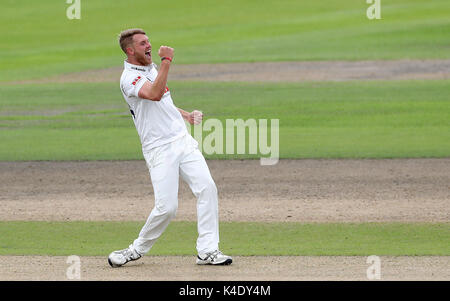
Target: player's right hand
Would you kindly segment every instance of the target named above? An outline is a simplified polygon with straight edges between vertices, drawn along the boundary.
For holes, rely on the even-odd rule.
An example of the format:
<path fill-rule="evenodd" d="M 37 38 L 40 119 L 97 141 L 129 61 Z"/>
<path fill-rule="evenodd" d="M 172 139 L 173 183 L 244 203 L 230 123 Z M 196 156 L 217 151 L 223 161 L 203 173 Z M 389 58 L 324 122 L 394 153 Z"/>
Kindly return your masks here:
<path fill-rule="evenodd" d="M 173 59 L 174 53 L 174 49 L 170 47 L 166 46 L 161 46 L 158 52 L 158 54 L 161 58 L 165 57 L 169 57 L 169 58 Z"/>

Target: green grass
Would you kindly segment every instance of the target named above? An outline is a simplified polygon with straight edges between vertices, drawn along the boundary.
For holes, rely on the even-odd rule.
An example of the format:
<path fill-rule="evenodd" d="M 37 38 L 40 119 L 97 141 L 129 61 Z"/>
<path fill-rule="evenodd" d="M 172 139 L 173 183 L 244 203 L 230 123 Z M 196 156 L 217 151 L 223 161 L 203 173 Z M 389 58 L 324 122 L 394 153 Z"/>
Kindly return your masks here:
<path fill-rule="evenodd" d="M 90 0 L 81 2 L 81 20 L 67 20 L 66 10 L 69 6 L 65 1 L 43 0 L 39 1 L 25 0 L 21 1 L 3 0 L 0 12 L 0 32 L 3 42 L 0 51 L 0 81 L 45 77 L 61 73 L 121 65 L 124 56 L 117 44 L 117 35 L 123 28 L 140 27 L 146 29 L 155 50 L 162 44 L 173 46 L 176 50 L 176 63 L 198 63 L 307 60 L 338 60 L 429 58 L 449 58 L 450 48 L 450 22 L 448 16 L 450 2 L 446 0 L 403 0 L 381 1 L 381 20 L 367 20 L 366 11 L 369 6 L 364 0 L 328 0 L 320 1 L 274 0 L 222 1 L 205 0 L 193 1 L 176 0 L 163 5 L 147 0 L 113 1 Z"/>
<path fill-rule="evenodd" d="M 353 224 L 349 223 L 329 224 L 273 223 L 228 222 L 220 224 L 221 238 L 221 249 L 226 253 L 245 256 L 258 255 L 374 255 L 450 255 L 450 224 L 394 223 L 371 223 Z M 12 222 L 2 221 L 0 225 L 0 255 L 69 255 L 73 254 L 85 256 L 107 255 L 113 250 L 126 247 L 136 238 L 143 224 L 139 222 L 28 222 L 21 221 Z M 196 222 L 172 222 L 148 255 L 195 255 L 195 244 L 197 235 Z"/>
<path fill-rule="evenodd" d="M 348 82 L 297 83 L 287 84 L 240 83 L 204 83 L 172 82 L 170 86 L 175 104 L 187 110 L 199 109 L 205 113 L 205 123 L 208 118 L 218 119 L 225 125 L 225 119 L 280 119 L 280 158 L 363 158 L 450 157 L 450 81 L 444 81 Z M 0 87 L 0 161 L 29 160 L 111 160 L 142 159 L 139 139 L 125 102 L 116 83 L 13 85 Z M 251 155 L 206 154 L 206 158 L 260 158 L 261 154 Z M 204 131 L 203 136 L 211 135 L 212 131 Z"/>

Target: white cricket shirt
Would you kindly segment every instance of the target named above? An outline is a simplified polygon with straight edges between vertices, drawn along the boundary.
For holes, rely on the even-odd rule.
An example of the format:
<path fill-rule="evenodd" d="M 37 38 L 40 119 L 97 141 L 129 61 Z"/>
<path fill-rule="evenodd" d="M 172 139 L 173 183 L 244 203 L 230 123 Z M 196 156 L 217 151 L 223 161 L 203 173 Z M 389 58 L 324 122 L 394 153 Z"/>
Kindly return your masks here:
<path fill-rule="evenodd" d="M 173 141 L 187 134 L 187 129 L 181 114 L 173 103 L 168 86 L 160 101 L 155 101 L 139 98 L 138 92 L 147 80 L 153 83 L 157 76 L 158 72 L 154 63 L 145 66 L 134 65 L 124 61 L 124 70 L 120 79 L 120 87 L 123 95 L 129 107 L 135 126 L 140 138 L 143 152 L 147 152 L 151 149 Z"/>

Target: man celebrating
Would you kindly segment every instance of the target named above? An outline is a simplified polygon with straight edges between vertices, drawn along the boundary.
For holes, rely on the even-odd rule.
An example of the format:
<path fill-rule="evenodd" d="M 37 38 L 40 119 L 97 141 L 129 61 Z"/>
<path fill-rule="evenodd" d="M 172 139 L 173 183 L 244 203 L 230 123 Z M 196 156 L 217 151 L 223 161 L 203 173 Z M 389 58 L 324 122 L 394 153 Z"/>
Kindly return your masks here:
<path fill-rule="evenodd" d="M 197 248 L 197 264 L 227 265 L 232 263 L 232 258 L 221 253 L 218 248 L 219 238 L 218 207 L 218 200 L 217 189 L 204 158 L 198 148 L 198 143 L 187 131 L 183 118 L 191 124 L 199 124 L 202 119 L 202 112 L 194 111 L 190 113 L 176 107 L 173 102 L 167 84 L 168 72 L 174 56 L 173 48 L 161 46 L 157 54 L 161 57 L 160 71 L 156 70 L 156 65 L 152 62 L 151 45 L 145 32 L 140 29 L 129 29 L 122 32 L 119 37 L 120 47 L 127 56 L 120 82 L 121 91 L 129 107 L 133 120 L 141 141 L 143 154 L 150 172 L 155 198 L 155 205 L 145 224 L 141 230 L 137 239 L 126 249 L 112 252 L 107 259 L 111 267 L 119 267 L 130 261 L 137 260 L 147 253 L 166 228 L 171 220 L 175 216 L 178 205 L 178 187 L 180 174 L 197 198 L 198 231 Z"/>

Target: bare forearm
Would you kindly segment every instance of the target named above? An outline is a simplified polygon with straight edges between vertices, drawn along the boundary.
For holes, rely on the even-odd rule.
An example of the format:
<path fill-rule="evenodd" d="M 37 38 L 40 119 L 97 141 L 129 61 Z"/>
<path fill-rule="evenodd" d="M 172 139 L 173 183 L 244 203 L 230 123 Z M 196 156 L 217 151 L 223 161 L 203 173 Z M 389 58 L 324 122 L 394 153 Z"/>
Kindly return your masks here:
<path fill-rule="evenodd" d="M 179 108 L 177 108 L 178 110 L 181 114 L 183 118 L 184 119 L 191 124 L 195 124 L 196 125 L 201 123 L 203 118 L 203 113 L 199 111 L 195 110 L 192 112 L 188 112 Z"/>
<path fill-rule="evenodd" d="M 138 96 L 142 98 L 154 101 L 160 101 L 166 91 L 168 75 L 169 70 L 171 62 L 173 58 L 173 48 L 166 46 L 161 46 L 158 52 L 158 54 L 161 58 L 165 58 L 161 62 L 160 69 L 156 78 L 154 82 L 146 81 L 139 91 Z"/>
<path fill-rule="evenodd" d="M 177 108 L 178 110 L 181 114 L 183 118 L 184 119 L 189 121 L 189 117 L 190 113 L 182 109 L 178 108 Z"/>
<path fill-rule="evenodd" d="M 153 83 L 152 87 L 150 88 L 152 89 L 151 94 L 153 95 L 157 95 L 159 99 L 164 95 L 167 84 L 168 74 L 170 66 L 170 61 L 168 60 L 164 60 L 161 62 L 160 69 L 158 75 Z"/>

